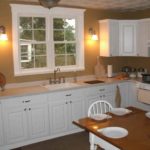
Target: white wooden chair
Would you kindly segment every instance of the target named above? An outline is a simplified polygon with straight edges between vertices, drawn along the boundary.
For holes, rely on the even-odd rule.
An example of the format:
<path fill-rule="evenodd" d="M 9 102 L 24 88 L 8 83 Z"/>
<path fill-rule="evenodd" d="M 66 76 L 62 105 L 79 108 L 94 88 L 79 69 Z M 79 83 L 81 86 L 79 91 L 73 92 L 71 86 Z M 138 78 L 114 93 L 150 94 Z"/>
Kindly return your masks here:
<path fill-rule="evenodd" d="M 102 114 L 110 111 L 112 108 L 111 104 L 106 101 L 102 100 L 99 100 L 91 104 L 88 110 L 88 117 L 90 117 L 92 115 L 98 114 Z M 102 149 L 109 150 L 120 150 L 111 144 L 102 139 L 91 133 L 89 133 L 90 149 L 91 150 L 95 150 L 97 149 L 97 145 L 99 145 Z"/>

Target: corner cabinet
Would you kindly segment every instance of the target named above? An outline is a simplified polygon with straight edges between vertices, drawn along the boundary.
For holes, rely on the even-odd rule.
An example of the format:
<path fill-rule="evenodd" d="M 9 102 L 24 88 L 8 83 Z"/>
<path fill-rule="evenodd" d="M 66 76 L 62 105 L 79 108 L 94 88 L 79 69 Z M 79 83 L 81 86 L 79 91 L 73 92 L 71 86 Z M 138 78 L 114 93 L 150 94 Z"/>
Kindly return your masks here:
<path fill-rule="evenodd" d="M 51 135 L 56 137 L 60 135 L 64 135 L 69 132 L 74 132 L 79 131 L 79 128 L 72 123 L 73 120 L 76 120 L 85 116 L 85 106 L 84 95 L 83 93 L 84 89 L 79 89 L 81 90 L 71 90 L 59 92 L 57 92 L 49 94 L 48 98 L 49 102 L 49 116 L 51 131 Z"/>
<path fill-rule="evenodd" d="M 135 20 L 119 20 L 107 19 L 105 20 L 101 20 L 99 21 L 100 29 L 100 56 L 110 57 L 111 56 L 138 56 L 139 54 L 137 48 L 137 21 Z"/>
<path fill-rule="evenodd" d="M 4 130 L 6 138 L 6 142 L 7 144 L 11 144 L 19 142 L 22 142 L 36 138 L 39 138 L 45 136 L 49 134 L 48 108 L 47 103 L 47 96 L 45 95 L 34 95 L 36 96 L 18 97 L 5 100 L 2 102 L 3 108 L 3 116 L 5 129 Z"/>

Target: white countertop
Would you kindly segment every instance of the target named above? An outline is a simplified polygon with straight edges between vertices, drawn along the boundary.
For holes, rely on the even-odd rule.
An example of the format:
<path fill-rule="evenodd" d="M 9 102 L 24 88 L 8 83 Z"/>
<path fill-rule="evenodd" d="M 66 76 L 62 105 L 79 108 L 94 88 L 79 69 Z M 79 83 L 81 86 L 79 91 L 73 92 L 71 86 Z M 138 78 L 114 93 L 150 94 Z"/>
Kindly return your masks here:
<path fill-rule="evenodd" d="M 24 96 L 33 94 L 37 94 L 48 93 L 58 91 L 62 91 L 71 89 L 84 88 L 96 86 L 101 86 L 103 85 L 116 83 L 128 81 L 136 81 L 138 80 L 125 79 L 119 80 L 121 79 L 111 78 L 104 77 L 102 78 L 95 79 L 98 80 L 104 81 L 104 83 L 90 84 L 84 83 L 84 80 L 81 80 L 76 83 L 66 83 L 51 85 L 43 85 L 29 86 L 25 87 L 13 88 L 7 89 L 3 91 L 0 91 L 0 100 L 1 100 L 12 97 L 20 96 Z M 87 81 L 86 79 L 85 81 Z"/>

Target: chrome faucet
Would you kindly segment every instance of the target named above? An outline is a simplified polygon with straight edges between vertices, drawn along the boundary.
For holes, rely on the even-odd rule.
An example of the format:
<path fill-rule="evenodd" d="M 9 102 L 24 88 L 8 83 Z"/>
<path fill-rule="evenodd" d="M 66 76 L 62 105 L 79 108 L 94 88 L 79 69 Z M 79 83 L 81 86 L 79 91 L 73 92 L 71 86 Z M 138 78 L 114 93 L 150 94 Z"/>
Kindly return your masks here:
<path fill-rule="evenodd" d="M 57 72 L 60 72 L 60 68 L 55 68 L 57 69 L 54 69 L 53 75 L 53 79 L 51 78 L 49 79 L 49 83 L 52 84 L 61 83 L 61 78 L 57 78 Z"/>
<path fill-rule="evenodd" d="M 56 68 L 58 69 L 54 69 L 54 83 L 57 83 L 57 79 L 56 74 L 58 72 L 60 72 L 60 68 Z"/>

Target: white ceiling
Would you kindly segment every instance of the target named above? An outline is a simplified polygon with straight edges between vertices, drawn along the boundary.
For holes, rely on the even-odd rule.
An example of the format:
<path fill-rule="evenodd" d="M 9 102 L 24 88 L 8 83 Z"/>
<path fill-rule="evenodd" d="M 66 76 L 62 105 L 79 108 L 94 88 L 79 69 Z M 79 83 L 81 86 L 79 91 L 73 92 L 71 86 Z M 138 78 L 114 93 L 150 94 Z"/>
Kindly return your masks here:
<path fill-rule="evenodd" d="M 107 10 L 116 10 L 114 11 L 118 10 L 120 11 L 133 10 L 131 11 L 137 10 L 141 10 L 150 8 L 150 0 L 60 0 L 60 3 L 59 1 L 58 5 L 74 7 L 92 8 L 96 9 Z M 33 2 L 38 3 L 38 0 L 12 0 L 10 1 L 25 2 Z"/>

